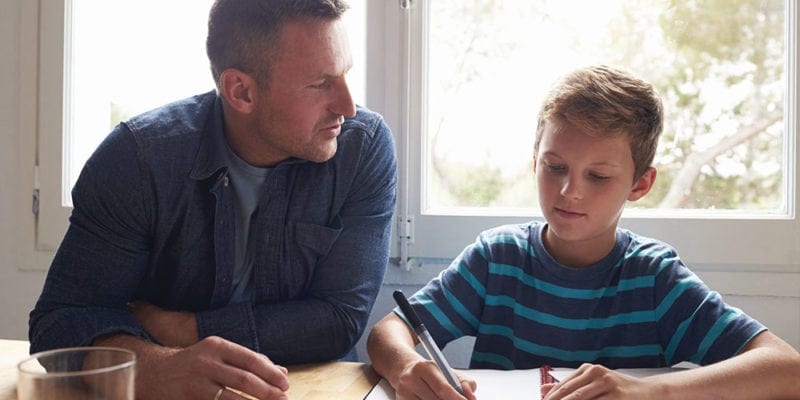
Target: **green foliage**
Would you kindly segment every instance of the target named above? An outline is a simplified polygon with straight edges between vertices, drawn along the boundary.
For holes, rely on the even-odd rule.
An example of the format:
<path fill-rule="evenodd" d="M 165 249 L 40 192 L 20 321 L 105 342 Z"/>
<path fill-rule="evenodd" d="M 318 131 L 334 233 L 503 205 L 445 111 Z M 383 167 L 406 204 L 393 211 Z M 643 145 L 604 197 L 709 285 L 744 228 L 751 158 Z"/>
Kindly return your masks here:
<path fill-rule="evenodd" d="M 484 207 L 491 206 L 506 184 L 499 169 L 485 165 L 477 166 L 460 163 L 452 163 L 438 166 L 448 172 L 436 176 L 441 177 L 446 177 L 447 181 L 439 182 L 438 187 L 445 187 L 448 199 L 445 204 L 452 207 Z"/>
<path fill-rule="evenodd" d="M 665 126 L 655 163 L 660 173 L 650 195 L 630 206 L 760 210 L 780 208 L 783 202 L 784 138 L 782 119 L 784 96 L 784 0 L 629 0 L 608 27 L 608 34 L 601 49 L 587 48 L 577 40 L 572 48 L 589 54 L 603 53 L 610 64 L 624 67 L 654 84 L 665 102 Z M 450 7 L 431 14 L 451 17 L 432 20 L 432 24 L 448 24 L 449 44 L 441 49 L 453 63 L 431 68 L 447 68 L 445 87 L 453 94 L 464 84 L 478 78 L 486 67 L 514 49 L 515 38 L 500 22 L 507 2 L 496 0 L 434 1 L 430 7 Z M 485 206 L 497 201 L 519 203 L 508 200 L 510 188 L 532 187 L 530 178 L 505 176 L 488 166 L 470 167 L 435 159 L 437 179 L 458 205 Z M 550 0 L 531 1 L 519 17 L 535 24 L 557 18 L 545 12 Z M 444 106 L 442 110 L 432 108 L 431 130 L 434 148 L 443 121 L 452 116 L 453 111 Z M 683 195 L 674 203 L 664 203 L 672 188 Z M 702 160 L 704 166 L 694 171 L 689 157 Z M 429 99 L 433 105 L 443 99 Z M 557 23 L 571 24 L 568 18 Z M 524 182 L 514 184 L 512 178 Z"/>

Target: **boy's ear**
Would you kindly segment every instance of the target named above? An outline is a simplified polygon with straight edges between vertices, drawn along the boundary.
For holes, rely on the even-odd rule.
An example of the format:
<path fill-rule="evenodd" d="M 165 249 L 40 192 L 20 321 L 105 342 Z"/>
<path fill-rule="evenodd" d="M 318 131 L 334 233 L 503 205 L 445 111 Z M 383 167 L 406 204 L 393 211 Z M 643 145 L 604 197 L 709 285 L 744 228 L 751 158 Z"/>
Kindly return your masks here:
<path fill-rule="evenodd" d="M 642 175 L 634 184 L 628 198 L 628 201 L 636 201 L 645 196 L 652 188 L 656 178 L 657 172 L 654 167 L 649 167 Z"/>
<path fill-rule="evenodd" d="M 237 69 L 230 68 L 222 72 L 220 79 L 220 89 L 221 93 L 232 109 L 243 114 L 250 114 L 255 109 L 256 81 L 251 76 Z"/>

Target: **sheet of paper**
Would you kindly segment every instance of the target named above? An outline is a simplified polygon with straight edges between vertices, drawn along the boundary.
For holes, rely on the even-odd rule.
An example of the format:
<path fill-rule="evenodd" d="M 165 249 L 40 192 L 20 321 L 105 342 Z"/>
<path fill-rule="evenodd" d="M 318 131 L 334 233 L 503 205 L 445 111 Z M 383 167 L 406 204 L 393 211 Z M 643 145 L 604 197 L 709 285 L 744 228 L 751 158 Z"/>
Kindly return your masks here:
<path fill-rule="evenodd" d="M 458 372 L 476 380 L 478 387 L 476 395 L 479 400 L 492 400 L 496 399 L 511 400 L 531 400 L 540 398 L 540 378 L 538 369 L 528 370 L 518 370 L 508 371 L 475 369 Z M 395 392 L 385 379 L 381 380 L 364 400 L 396 400 Z"/>
<path fill-rule="evenodd" d="M 538 369 L 505 371 L 497 370 L 485 370 L 461 370 L 459 373 L 469 376 L 476 380 L 478 387 L 476 394 L 479 400 L 493 400 L 497 399 L 510 400 L 531 400 L 540 398 L 540 377 Z M 382 379 L 364 400 L 396 400 L 395 392 L 386 379 Z M 639 378 L 677 371 L 685 368 L 671 368 L 635 369 L 620 369 L 616 371 Z M 558 380 L 566 379 L 576 369 L 570 368 L 553 368 L 551 375 Z"/>

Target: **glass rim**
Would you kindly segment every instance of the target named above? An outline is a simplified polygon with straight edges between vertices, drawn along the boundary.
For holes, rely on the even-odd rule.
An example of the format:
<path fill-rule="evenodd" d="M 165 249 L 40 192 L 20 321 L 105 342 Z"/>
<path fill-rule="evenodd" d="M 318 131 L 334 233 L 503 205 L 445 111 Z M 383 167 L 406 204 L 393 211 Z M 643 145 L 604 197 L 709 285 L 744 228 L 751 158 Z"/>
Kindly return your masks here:
<path fill-rule="evenodd" d="M 72 347 L 49 350 L 35 353 L 21 361 L 17 365 L 17 370 L 20 375 L 24 374 L 36 378 L 51 377 L 55 378 L 92 375 L 124 369 L 135 365 L 137 358 L 136 353 L 130 350 L 115 347 L 95 346 L 89 346 L 85 347 Z M 40 358 L 65 353 L 72 353 L 83 352 L 87 353 L 96 351 L 100 351 L 129 355 L 130 359 L 111 366 L 83 370 L 58 372 L 36 371 L 26 369 L 25 364 Z"/>

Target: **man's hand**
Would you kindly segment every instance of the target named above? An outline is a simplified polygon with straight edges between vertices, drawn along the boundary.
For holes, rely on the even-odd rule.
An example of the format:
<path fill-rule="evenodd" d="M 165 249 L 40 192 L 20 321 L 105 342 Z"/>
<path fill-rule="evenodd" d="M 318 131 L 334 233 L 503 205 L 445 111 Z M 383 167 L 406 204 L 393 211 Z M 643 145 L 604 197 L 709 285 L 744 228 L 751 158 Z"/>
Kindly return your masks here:
<path fill-rule="evenodd" d="M 403 370 L 398 379 L 397 383 L 396 392 L 398 400 L 408 399 L 439 400 L 461 400 L 465 399 L 472 400 L 476 400 L 475 392 L 477 385 L 473 379 L 467 378 L 456 372 L 458 378 L 465 393 L 465 396 L 461 396 L 448 382 L 436 364 L 432 361 L 427 360 L 414 363 Z"/>
<path fill-rule="evenodd" d="M 618 373 L 599 365 L 589 364 L 584 364 L 563 381 L 556 384 L 547 384 L 542 386 L 542 400 L 560 400 L 579 399 L 583 400 L 600 399 L 615 399 L 619 400 L 630 399 L 640 399 L 655 398 L 646 391 L 653 389 L 652 385 L 648 385 L 642 380 Z"/>
<path fill-rule="evenodd" d="M 137 353 L 137 362 L 136 391 L 137 399 L 172 399 L 176 400 L 203 399 L 213 400 L 222 387 L 228 387 L 262 400 L 287 400 L 286 393 L 289 387 L 287 370 L 283 367 L 273 364 L 268 357 L 218 337 L 208 337 L 191 346 L 182 349 L 166 348 L 129 335 L 119 334 L 98 339 L 92 345 L 119 347 L 130 349 Z M 244 399 L 233 391 L 224 390 L 218 400 Z"/>
<path fill-rule="evenodd" d="M 170 347 L 181 348 L 191 346 L 199 341 L 196 319 L 194 313 L 165 310 L 146 302 L 134 302 L 129 304 L 129 311 L 138 322 L 154 337 L 163 344 Z"/>

